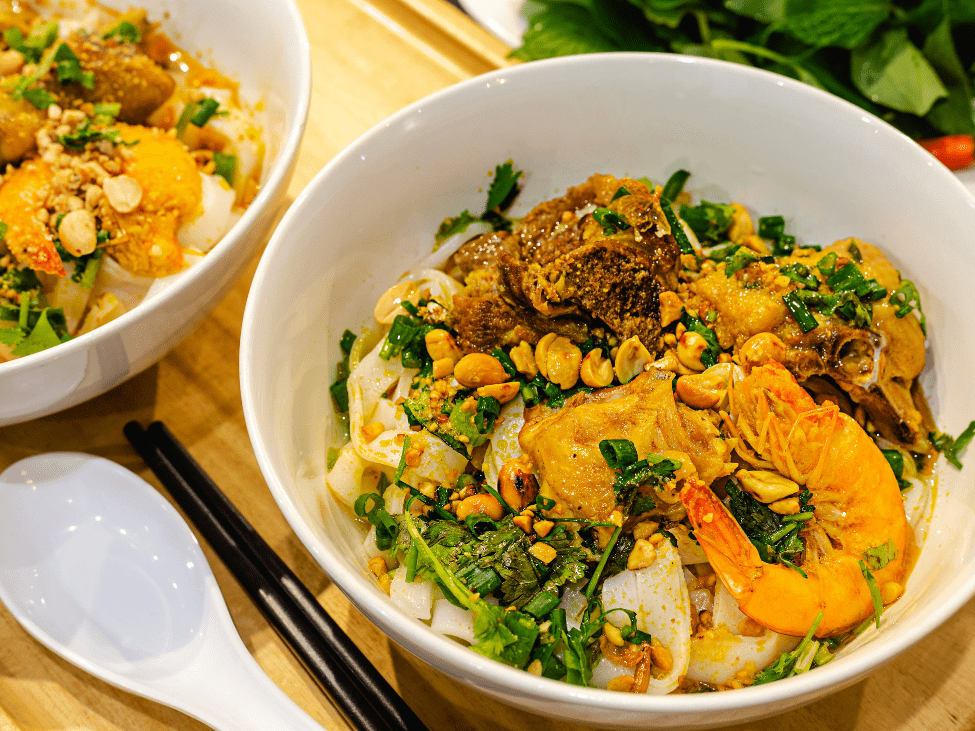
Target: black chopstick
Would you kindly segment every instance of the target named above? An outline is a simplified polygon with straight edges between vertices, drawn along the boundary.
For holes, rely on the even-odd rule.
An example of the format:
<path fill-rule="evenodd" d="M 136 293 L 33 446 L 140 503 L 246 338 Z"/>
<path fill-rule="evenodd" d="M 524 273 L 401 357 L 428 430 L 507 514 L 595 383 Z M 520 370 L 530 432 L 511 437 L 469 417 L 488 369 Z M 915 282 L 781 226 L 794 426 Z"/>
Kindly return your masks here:
<path fill-rule="evenodd" d="M 162 423 L 156 421 L 145 430 L 135 421 L 124 426 L 125 435 L 236 578 L 274 628 L 351 724 L 363 731 L 422 731 L 426 727 L 285 564 L 272 550 L 180 443 Z"/>

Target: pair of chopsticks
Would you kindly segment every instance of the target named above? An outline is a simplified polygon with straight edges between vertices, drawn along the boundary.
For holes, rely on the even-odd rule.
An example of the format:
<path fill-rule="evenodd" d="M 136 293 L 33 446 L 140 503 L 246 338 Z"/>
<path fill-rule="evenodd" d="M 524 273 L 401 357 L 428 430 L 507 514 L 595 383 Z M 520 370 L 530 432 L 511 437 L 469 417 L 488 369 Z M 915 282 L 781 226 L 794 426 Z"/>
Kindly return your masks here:
<path fill-rule="evenodd" d="M 133 420 L 124 426 L 124 434 L 221 559 L 299 660 L 353 726 L 362 731 L 425 731 L 426 727 L 294 574 L 261 537 L 164 424 L 155 421 L 145 429 Z"/>

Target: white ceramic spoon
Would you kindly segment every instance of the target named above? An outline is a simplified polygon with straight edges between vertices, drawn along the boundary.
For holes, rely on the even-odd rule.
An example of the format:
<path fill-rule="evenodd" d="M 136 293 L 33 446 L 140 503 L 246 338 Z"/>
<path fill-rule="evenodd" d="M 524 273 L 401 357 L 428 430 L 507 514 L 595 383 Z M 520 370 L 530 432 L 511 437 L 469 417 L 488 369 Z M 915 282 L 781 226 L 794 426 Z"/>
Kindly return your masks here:
<path fill-rule="evenodd" d="M 218 586 L 198 542 L 179 513 L 156 490 L 132 472 L 106 459 L 75 453 L 51 453 L 21 460 L 0 474 L 0 599 L 33 636 L 54 652 L 88 672 L 120 688 L 175 708 L 214 728 L 226 731 L 282 729 L 321 731 L 321 727 L 272 682 L 248 652 L 235 629 Z"/>

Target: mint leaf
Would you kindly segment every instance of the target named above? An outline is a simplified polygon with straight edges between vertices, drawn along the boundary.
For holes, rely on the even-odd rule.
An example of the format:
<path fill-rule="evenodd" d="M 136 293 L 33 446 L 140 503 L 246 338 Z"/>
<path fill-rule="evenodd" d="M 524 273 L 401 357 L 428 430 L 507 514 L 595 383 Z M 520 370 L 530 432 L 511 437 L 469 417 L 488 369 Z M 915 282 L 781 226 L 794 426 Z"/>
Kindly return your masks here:
<path fill-rule="evenodd" d="M 973 84 L 958 54 L 952 35 L 952 22 L 947 16 L 927 38 L 923 46 L 924 54 L 948 89 L 948 96 L 934 104 L 926 118 L 936 129 L 946 134 L 956 134 L 960 132 L 975 134 L 975 109 L 972 102 L 973 96 Z"/>
<path fill-rule="evenodd" d="M 815 47 L 835 46 L 847 49 L 853 49 L 865 43 L 880 24 L 890 15 L 891 3 L 878 0 L 793 0 L 788 4 L 788 16 L 781 29 L 801 41 Z"/>
<path fill-rule="evenodd" d="M 857 88 L 870 100 L 899 111 L 908 112 L 922 116 L 928 113 L 935 102 L 948 96 L 948 91 L 921 51 L 909 40 L 907 31 L 903 29 L 887 30 L 880 38 L 854 50 L 851 56 L 852 79 Z"/>
<path fill-rule="evenodd" d="M 621 50 L 613 40 L 594 26 L 592 16 L 583 8 L 567 3 L 558 5 L 558 9 L 545 10 L 529 19 L 529 26 L 522 39 L 522 46 L 512 51 L 511 57 L 525 61 L 554 57 L 588 53 L 608 52 Z"/>

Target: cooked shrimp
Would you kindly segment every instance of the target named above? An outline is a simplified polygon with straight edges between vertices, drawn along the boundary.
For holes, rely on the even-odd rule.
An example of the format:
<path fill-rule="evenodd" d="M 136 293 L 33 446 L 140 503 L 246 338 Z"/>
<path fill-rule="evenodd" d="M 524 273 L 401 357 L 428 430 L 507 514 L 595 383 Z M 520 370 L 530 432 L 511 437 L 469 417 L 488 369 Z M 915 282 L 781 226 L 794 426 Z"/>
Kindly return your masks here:
<path fill-rule="evenodd" d="M 857 626 L 873 612 L 871 594 L 858 562 L 867 549 L 892 544 L 889 563 L 872 572 L 879 585 L 903 580 L 908 526 L 896 479 L 883 454 L 861 427 L 829 401 L 818 406 L 783 366 L 774 361 L 753 370 L 751 374 L 733 385 L 731 405 L 739 432 L 761 459 L 812 493 L 809 506 L 815 508 L 813 519 L 805 523 L 801 534 L 806 546 L 800 572 L 785 565 L 764 563 L 743 530 L 713 492 L 698 481 L 689 480 L 680 495 L 701 546 L 722 581 L 747 616 L 778 633 L 804 635 L 821 610 L 824 616 L 815 634 L 820 637 L 836 635 Z"/>
<path fill-rule="evenodd" d="M 0 218 L 8 227 L 5 238 L 7 246 L 18 262 L 36 270 L 60 276 L 66 276 L 61 258 L 56 249 L 53 237 L 46 222 L 48 214 L 45 205 L 53 175 L 50 166 L 39 160 L 26 162 L 18 168 L 5 175 L 3 184 L 0 188 Z"/>

